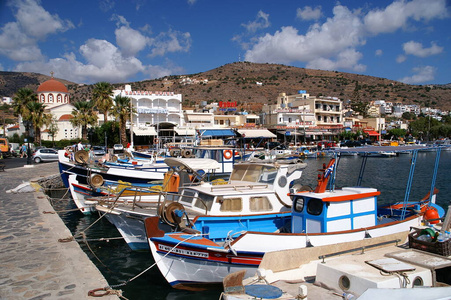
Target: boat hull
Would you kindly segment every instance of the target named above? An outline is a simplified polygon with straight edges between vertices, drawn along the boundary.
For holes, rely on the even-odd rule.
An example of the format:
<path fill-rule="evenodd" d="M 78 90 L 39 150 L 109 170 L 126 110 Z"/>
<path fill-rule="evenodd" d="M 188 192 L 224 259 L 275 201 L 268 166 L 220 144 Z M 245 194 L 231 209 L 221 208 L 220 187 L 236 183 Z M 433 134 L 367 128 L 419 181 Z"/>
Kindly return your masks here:
<path fill-rule="evenodd" d="M 238 270 L 246 270 L 246 276 L 254 276 L 263 256 L 267 252 L 311 247 L 366 240 L 395 233 L 409 231 L 410 227 L 419 225 L 422 218 L 418 215 L 399 221 L 364 229 L 360 229 L 341 232 L 324 233 L 307 235 L 303 234 L 289 234 L 254 232 L 247 232 L 232 242 L 230 248 L 221 247 L 210 240 L 199 236 L 170 234 L 170 238 L 161 238 L 157 237 L 148 239 L 151 251 L 161 273 L 174 288 L 203 284 L 220 284 L 225 276 Z"/>

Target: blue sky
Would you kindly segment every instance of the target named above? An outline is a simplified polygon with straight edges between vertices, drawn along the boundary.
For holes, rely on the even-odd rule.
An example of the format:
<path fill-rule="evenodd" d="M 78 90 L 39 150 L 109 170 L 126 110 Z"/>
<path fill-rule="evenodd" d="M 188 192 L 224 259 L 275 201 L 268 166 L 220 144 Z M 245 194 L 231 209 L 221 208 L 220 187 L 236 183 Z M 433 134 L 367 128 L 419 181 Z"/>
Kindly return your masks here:
<path fill-rule="evenodd" d="M 36 72 L 49 75 L 52 70 L 56 77 L 79 83 L 112 82 L 129 82 L 158 78 L 168 75 L 192 74 L 207 71 L 239 60 L 263 63 L 278 63 L 298 67 L 349 72 L 391 79 L 411 84 L 451 84 L 451 41 L 450 2 L 446 0 L 375 0 L 371 1 L 359 0 L 338 1 L 318 0 L 245 0 L 216 1 L 211 0 L 22 0 L 1 0 L 0 5 L 0 71 Z"/>

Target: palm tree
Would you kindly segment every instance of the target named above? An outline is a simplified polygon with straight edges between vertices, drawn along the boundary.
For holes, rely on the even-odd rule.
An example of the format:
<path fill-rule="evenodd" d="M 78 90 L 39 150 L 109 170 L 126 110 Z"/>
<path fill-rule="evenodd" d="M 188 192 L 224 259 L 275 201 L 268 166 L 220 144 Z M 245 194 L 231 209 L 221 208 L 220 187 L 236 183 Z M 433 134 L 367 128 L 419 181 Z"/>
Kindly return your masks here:
<path fill-rule="evenodd" d="M 107 121 L 109 111 L 110 112 L 113 105 L 113 102 L 111 97 L 113 93 L 113 88 L 111 84 L 107 82 L 99 82 L 94 85 L 93 93 L 92 91 L 92 97 L 94 101 L 94 105 L 97 109 L 100 112 L 104 114 L 104 123 L 108 122 Z"/>
<path fill-rule="evenodd" d="M 87 129 L 88 125 L 93 126 L 97 124 L 98 117 L 93 108 L 93 102 L 89 101 L 80 101 L 73 103 L 74 108 L 72 111 L 72 115 L 73 117 L 70 121 L 73 126 L 81 126 L 82 138 L 83 140 L 87 140 Z"/>
<path fill-rule="evenodd" d="M 21 115 L 23 117 L 21 118 L 26 118 L 29 112 L 28 111 L 26 105 L 30 102 L 38 102 L 38 99 L 36 93 L 32 90 L 28 88 L 20 88 L 17 92 L 15 96 L 13 98 L 14 101 L 12 105 L 13 105 L 14 114 L 17 116 Z"/>
<path fill-rule="evenodd" d="M 49 125 L 51 121 L 51 114 L 45 113 L 45 107 L 46 107 L 43 103 L 35 102 L 29 102 L 26 104 L 26 108 L 28 111 L 28 117 L 25 119 L 31 122 L 33 126 L 35 134 L 35 143 L 39 144 L 40 146 L 41 142 L 41 127 Z"/>
<path fill-rule="evenodd" d="M 115 104 L 113 108 L 112 114 L 117 118 L 119 119 L 119 127 L 121 140 L 123 145 L 125 146 L 127 142 L 126 129 L 126 123 L 130 118 L 131 111 L 130 102 L 130 98 L 125 96 L 117 95 L 114 99 Z"/>

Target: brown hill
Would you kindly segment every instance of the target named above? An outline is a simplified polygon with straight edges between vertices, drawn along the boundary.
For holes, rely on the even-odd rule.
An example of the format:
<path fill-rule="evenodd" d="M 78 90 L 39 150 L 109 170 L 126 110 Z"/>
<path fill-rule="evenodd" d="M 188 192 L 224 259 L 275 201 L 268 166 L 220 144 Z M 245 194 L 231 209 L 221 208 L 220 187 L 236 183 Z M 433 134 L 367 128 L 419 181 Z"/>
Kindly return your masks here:
<path fill-rule="evenodd" d="M 275 103 L 279 93 L 294 94 L 299 90 L 306 90 L 310 95 L 337 97 L 342 100 L 356 100 L 367 101 L 383 99 L 387 101 L 408 104 L 414 104 L 447 110 L 451 110 L 451 90 L 450 85 L 410 85 L 388 79 L 356 74 L 333 71 L 327 71 L 307 69 L 275 64 L 263 64 L 244 62 L 235 62 L 201 73 L 187 75 L 169 76 L 159 79 L 128 83 L 132 85 L 132 90 L 163 91 L 172 91 L 183 95 L 183 107 L 191 107 L 205 101 L 209 102 L 226 101 L 236 101 L 241 105 L 239 109 L 245 109 L 249 111 L 260 112 L 262 105 Z M 51 77 L 35 73 L 0 72 L 0 96 L 12 96 L 20 87 L 28 87 L 36 90 L 39 84 Z M 60 80 L 67 85 L 72 94 L 72 100 L 89 99 L 93 85 L 81 85 L 68 81 Z M 123 88 L 125 83 L 114 84 L 115 88 Z M 182 80 L 187 81 L 191 79 L 191 84 L 184 84 Z"/>

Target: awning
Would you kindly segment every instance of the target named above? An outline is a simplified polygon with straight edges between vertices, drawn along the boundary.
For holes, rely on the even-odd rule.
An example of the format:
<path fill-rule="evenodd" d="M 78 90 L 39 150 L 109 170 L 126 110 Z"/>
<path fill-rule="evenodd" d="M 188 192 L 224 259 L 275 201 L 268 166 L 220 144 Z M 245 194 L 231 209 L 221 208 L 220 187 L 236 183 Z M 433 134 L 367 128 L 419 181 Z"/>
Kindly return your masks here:
<path fill-rule="evenodd" d="M 245 138 L 274 138 L 277 136 L 274 134 L 266 129 L 239 129 L 238 132 Z"/>
<path fill-rule="evenodd" d="M 196 133 L 195 129 L 191 128 L 174 128 L 174 131 L 180 136 L 195 136 L 196 134 Z"/>
<path fill-rule="evenodd" d="M 213 137 L 222 136 L 224 137 L 235 136 L 235 132 L 233 130 L 229 129 L 209 129 L 201 130 L 203 129 L 199 130 L 199 131 L 202 137 Z"/>
<path fill-rule="evenodd" d="M 133 133 L 137 136 L 156 136 L 157 134 L 157 133 L 154 127 L 144 127 L 139 128 L 133 128 Z"/>
<path fill-rule="evenodd" d="M 363 131 L 370 136 L 379 136 L 380 134 L 378 132 L 369 130 L 367 131 Z"/>

